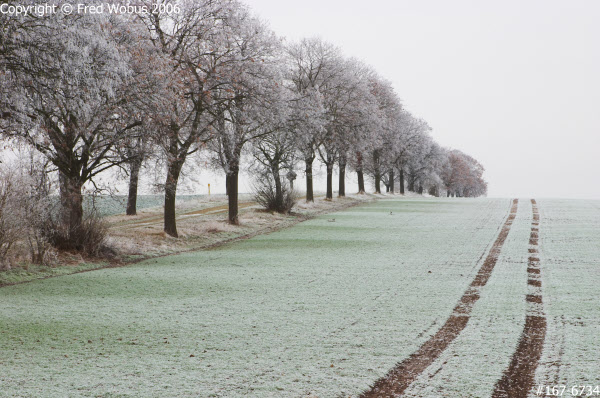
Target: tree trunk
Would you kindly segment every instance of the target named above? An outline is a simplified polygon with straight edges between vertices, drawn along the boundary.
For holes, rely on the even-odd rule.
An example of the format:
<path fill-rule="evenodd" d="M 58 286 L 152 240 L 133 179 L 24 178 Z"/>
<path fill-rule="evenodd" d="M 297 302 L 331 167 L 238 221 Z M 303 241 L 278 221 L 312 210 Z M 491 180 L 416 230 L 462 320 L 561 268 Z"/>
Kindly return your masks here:
<path fill-rule="evenodd" d="M 339 191 L 338 196 L 340 197 L 344 197 L 345 195 L 345 175 L 346 161 L 344 157 L 340 157 L 340 159 L 338 163 L 339 165 Z"/>
<path fill-rule="evenodd" d="M 181 165 L 179 162 L 175 162 L 168 165 L 167 176 L 165 184 L 164 220 L 164 232 L 173 237 L 178 237 L 178 234 L 176 226 L 176 194 L 178 179 L 180 175 Z"/>
<path fill-rule="evenodd" d="M 357 170 L 358 184 L 358 192 L 359 194 L 363 194 L 365 193 L 364 180 L 364 174 L 362 170 Z"/>
<path fill-rule="evenodd" d="M 229 184 L 230 184 L 229 180 L 230 178 L 228 174 L 226 174 L 226 195 L 229 195 Z"/>
<path fill-rule="evenodd" d="M 230 167 L 229 182 L 228 208 L 228 222 L 233 225 L 239 225 L 238 210 L 238 177 L 239 171 L 238 169 L 239 165 L 234 167 Z"/>
<path fill-rule="evenodd" d="M 327 161 L 326 165 L 327 173 L 327 183 L 326 200 L 332 200 L 333 196 L 332 182 L 333 180 L 333 172 L 334 160 L 332 156 L 331 157 L 329 153 L 327 155 Z"/>
<path fill-rule="evenodd" d="M 142 163 L 142 157 L 138 156 L 133 159 L 130 163 L 130 176 L 128 198 L 127 204 L 126 215 L 136 215 L 137 205 L 137 197 L 138 189 L 139 173 Z"/>
<path fill-rule="evenodd" d="M 280 174 L 278 166 L 273 166 L 271 167 L 271 171 L 274 179 L 276 192 L 276 198 L 282 203 L 283 196 L 281 180 Z"/>
<path fill-rule="evenodd" d="M 413 176 L 411 174 L 409 177 L 408 188 L 408 190 L 411 192 L 415 192 L 415 180 Z"/>
<path fill-rule="evenodd" d="M 405 193 L 405 188 L 404 173 L 403 168 L 400 168 L 400 175 L 399 180 L 400 188 L 400 192 L 403 196 Z"/>
<path fill-rule="evenodd" d="M 332 200 L 333 195 L 332 186 L 332 181 L 333 165 L 328 164 L 327 167 L 327 184 L 326 199 L 328 200 Z"/>
<path fill-rule="evenodd" d="M 381 176 L 379 166 L 379 156 L 377 152 L 378 151 L 374 151 L 373 156 L 374 171 L 375 187 L 375 193 L 377 193 L 381 194 L 381 186 L 380 188 Z"/>
<path fill-rule="evenodd" d="M 389 173 L 389 190 L 393 195 L 394 191 L 394 181 L 395 175 L 394 177 L 394 172 L 392 169 Z"/>
<path fill-rule="evenodd" d="M 420 184 L 418 187 L 418 194 L 422 195 L 424 191 L 423 188 L 422 184 L 421 186 Z"/>
<path fill-rule="evenodd" d="M 358 193 L 360 194 L 364 194 L 365 192 L 364 179 L 364 175 L 362 165 L 362 153 L 358 151 L 357 156 L 357 168 L 356 168 L 358 180 Z"/>
<path fill-rule="evenodd" d="M 437 185 L 433 185 L 435 186 L 430 187 L 429 192 L 429 194 L 435 197 L 439 197 L 439 190 Z"/>
<path fill-rule="evenodd" d="M 78 233 L 83 221 L 83 204 L 82 185 L 79 176 L 68 176 L 63 173 L 60 173 L 59 181 L 60 183 L 60 197 L 62 212 L 62 218 L 64 225 L 69 229 L 69 235 Z"/>
<path fill-rule="evenodd" d="M 314 202 L 313 183 L 312 165 L 314 160 L 314 157 L 310 158 L 305 158 L 305 163 L 306 185 L 306 202 Z"/>

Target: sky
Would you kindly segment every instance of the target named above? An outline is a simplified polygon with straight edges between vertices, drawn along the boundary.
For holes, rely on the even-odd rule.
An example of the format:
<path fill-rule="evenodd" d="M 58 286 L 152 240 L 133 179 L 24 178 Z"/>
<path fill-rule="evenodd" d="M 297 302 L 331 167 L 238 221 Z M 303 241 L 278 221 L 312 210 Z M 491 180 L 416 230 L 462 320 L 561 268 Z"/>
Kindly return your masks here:
<path fill-rule="evenodd" d="M 289 40 L 317 36 L 340 47 L 346 55 L 356 57 L 373 66 L 384 77 L 392 82 L 406 109 L 427 121 L 433 129 L 432 135 L 441 145 L 462 150 L 479 160 L 485 167 L 490 197 L 535 197 L 600 198 L 600 22 L 600 1 L 592 0 L 451 0 L 245 0 L 253 11 L 269 23 L 273 31 Z"/>

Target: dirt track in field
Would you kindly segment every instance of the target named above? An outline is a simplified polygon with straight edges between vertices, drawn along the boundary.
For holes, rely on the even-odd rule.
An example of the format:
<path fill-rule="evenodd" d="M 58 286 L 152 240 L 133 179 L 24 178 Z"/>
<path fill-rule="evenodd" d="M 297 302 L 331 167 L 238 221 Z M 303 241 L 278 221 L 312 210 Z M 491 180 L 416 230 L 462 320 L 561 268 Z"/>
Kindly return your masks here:
<path fill-rule="evenodd" d="M 536 368 L 541 357 L 545 338 L 547 325 L 543 310 L 543 304 L 541 291 L 540 264 L 538 253 L 539 213 L 536 201 L 532 198 L 533 216 L 530 238 L 530 244 L 528 264 L 528 285 L 533 286 L 534 293 L 526 296 L 528 306 L 524 328 L 519 341 L 517 349 L 513 355 L 510 365 L 496 385 L 493 398 L 526 398 L 533 387 Z"/>
<path fill-rule="evenodd" d="M 414 353 L 406 359 L 398 364 L 368 390 L 361 394 L 360 398 L 387 397 L 400 396 L 441 354 L 464 329 L 469 321 L 471 311 L 480 296 L 479 291 L 487 283 L 496 264 L 502 247 L 516 216 L 518 205 L 518 199 L 514 199 L 511 206 L 510 212 L 486 258 L 468 289 L 463 295 L 454 309 L 453 313 L 439 330 Z"/>
<path fill-rule="evenodd" d="M 159 215 L 154 215 L 123 223 L 116 223 L 111 228 L 118 229 L 131 229 L 141 226 L 150 225 L 163 222 L 163 217 L 162 213 Z M 221 205 L 204 208 L 204 209 L 183 212 L 177 215 L 176 221 L 182 221 L 182 219 L 202 215 L 224 213 L 228 211 L 228 205 Z M 238 202 L 238 210 L 258 204 L 252 201 L 250 202 Z"/>

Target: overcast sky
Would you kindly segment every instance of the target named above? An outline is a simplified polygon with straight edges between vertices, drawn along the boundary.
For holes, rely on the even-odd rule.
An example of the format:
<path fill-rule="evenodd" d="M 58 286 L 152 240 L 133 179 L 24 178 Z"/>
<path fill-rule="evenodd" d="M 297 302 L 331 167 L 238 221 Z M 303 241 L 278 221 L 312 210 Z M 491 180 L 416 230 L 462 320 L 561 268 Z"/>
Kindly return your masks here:
<path fill-rule="evenodd" d="M 256 14 L 268 21 L 275 32 L 292 40 L 316 35 L 339 46 L 346 55 L 357 57 L 374 66 L 383 76 L 392 81 L 406 109 L 430 122 L 436 140 L 443 145 L 459 149 L 472 155 L 484 164 L 489 185 L 489 196 L 600 198 L 600 0 L 523 0 L 519 1 L 447 0 L 246 0 Z"/>

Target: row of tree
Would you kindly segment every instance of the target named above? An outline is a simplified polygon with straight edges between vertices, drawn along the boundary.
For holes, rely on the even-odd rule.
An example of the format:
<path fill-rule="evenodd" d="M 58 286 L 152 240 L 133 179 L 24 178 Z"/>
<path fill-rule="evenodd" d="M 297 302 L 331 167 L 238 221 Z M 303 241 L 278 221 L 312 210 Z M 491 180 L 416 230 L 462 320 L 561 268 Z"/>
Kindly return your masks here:
<path fill-rule="evenodd" d="M 238 224 L 238 176 L 245 157 L 252 159 L 251 166 L 271 181 L 276 195 L 282 194 L 288 177 L 299 167 L 304 170 L 307 201 L 313 201 L 313 171 L 315 159 L 323 163 L 327 172 L 327 199 L 332 199 L 334 167 L 339 171 L 338 193 L 344 197 L 347 170 L 357 172 L 360 193 L 365 191 L 365 175 L 373 178 L 375 192 L 381 192 L 381 185 L 392 191 L 398 182 L 401 194 L 405 189 L 437 195 L 478 196 L 487 193 L 482 167 L 476 160 L 456 150 L 443 149 L 431 138 L 428 124 L 406 111 L 390 83 L 362 61 L 345 57 L 337 47 L 315 38 L 287 44 L 237 0 L 164 0 L 157 3 L 172 4 L 152 12 L 121 14 L 62 14 L 59 7 L 65 1 L 55 1 L 58 12 L 46 15 L 0 15 L 0 132 L 6 140 L 26 141 L 44 156 L 58 176 L 63 222 L 75 232 L 83 221 L 83 187 L 111 167 L 125 168 L 130 176 L 128 214 L 135 214 L 137 187 L 143 163 L 151 158 L 160 160 L 166 172 L 164 183 L 164 231 L 176 237 L 175 200 L 182 169 L 192 156 L 202 156 L 210 167 L 222 169 L 226 177 L 230 223 Z M 130 2 L 154 11 L 157 0 Z"/>

